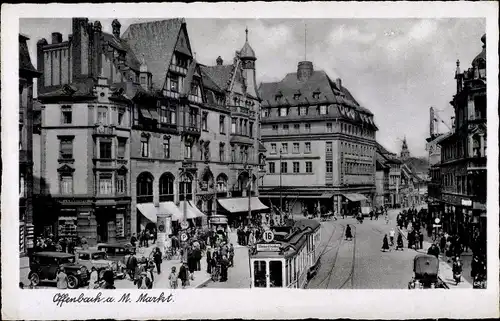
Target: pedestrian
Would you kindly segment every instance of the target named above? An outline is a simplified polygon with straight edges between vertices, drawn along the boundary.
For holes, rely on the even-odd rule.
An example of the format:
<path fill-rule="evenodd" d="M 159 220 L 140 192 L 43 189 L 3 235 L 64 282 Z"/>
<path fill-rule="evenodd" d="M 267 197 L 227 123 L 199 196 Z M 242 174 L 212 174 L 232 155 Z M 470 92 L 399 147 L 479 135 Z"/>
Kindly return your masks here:
<path fill-rule="evenodd" d="M 226 282 L 228 278 L 228 267 L 229 263 L 226 256 L 225 255 L 222 257 L 221 264 L 221 275 L 220 282 Z"/>
<path fill-rule="evenodd" d="M 171 274 L 170 272 L 169 278 L 170 288 L 173 289 L 177 289 L 178 285 L 178 276 L 176 272 L 176 268 L 174 265 L 171 269 Z"/>
<path fill-rule="evenodd" d="M 394 246 L 394 242 L 395 232 L 394 228 L 391 228 L 390 232 L 389 233 L 390 241 L 390 245 L 391 247 Z"/>
<path fill-rule="evenodd" d="M 231 243 L 228 251 L 229 253 L 229 266 L 232 267 L 234 266 L 234 248 L 232 243 Z"/>
<path fill-rule="evenodd" d="M 92 266 L 90 275 L 88 289 L 94 289 L 98 287 L 99 282 L 98 278 L 98 274 L 97 270 L 95 266 Z"/>
<path fill-rule="evenodd" d="M 189 272 L 186 261 L 185 263 L 184 261 L 179 270 L 178 278 L 181 280 L 181 284 L 182 288 L 186 288 L 186 286 L 189 286 Z"/>
<path fill-rule="evenodd" d="M 420 244 L 419 248 L 422 249 L 423 249 L 423 243 L 424 237 L 422 232 L 420 231 L 418 232 L 419 242 L 419 246 Z"/>
<path fill-rule="evenodd" d="M 383 239 L 383 242 L 382 251 L 385 252 L 390 249 L 389 246 L 387 234 L 386 233 Z"/>
<path fill-rule="evenodd" d="M 65 272 L 64 268 L 59 268 L 59 270 L 56 277 L 57 284 L 57 288 L 60 289 L 67 289 L 68 287 L 68 277 L 66 273 Z"/>
<path fill-rule="evenodd" d="M 453 262 L 453 266 L 452 268 L 454 280 L 456 281 L 456 285 L 461 282 L 462 267 L 462 263 L 460 261 L 458 255 Z"/>
<path fill-rule="evenodd" d="M 149 289 L 150 287 L 149 282 L 151 281 L 148 279 L 148 275 L 145 271 L 140 274 L 140 277 L 137 283 L 137 288 L 140 289 Z"/>
<path fill-rule="evenodd" d="M 153 258 L 155 264 L 157 269 L 157 274 L 161 274 L 161 273 L 162 254 L 159 247 L 156 247 L 154 251 Z"/>
<path fill-rule="evenodd" d="M 104 281 L 101 287 L 99 288 L 106 289 L 116 289 L 116 287 L 114 285 L 114 275 L 112 271 L 110 270 L 106 270 L 103 275 L 103 281 Z"/>
<path fill-rule="evenodd" d="M 347 224 L 345 232 L 345 239 L 348 240 L 352 240 L 353 237 L 352 234 L 351 228 L 349 224 Z"/>
<path fill-rule="evenodd" d="M 151 266 L 146 270 L 147 277 L 149 280 L 148 285 L 148 289 L 152 289 L 153 287 L 154 281 L 154 277 L 153 272 L 154 268 L 155 267 Z"/>
<path fill-rule="evenodd" d="M 202 253 L 198 242 L 194 242 L 197 243 L 198 243 L 198 245 L 196 246 L 194 246 L 193 254 L 194 258 L 193 257 L 196 271 L 201 271 L 201 263 Z"/>
<path fill-rule="evenodd" d="M 402 251 L 404 250 L 404 246 L 403 241 L 402 233 L 399 233 L 397 239 L 397 243 L 396 250 L 400 250 Z"/>
<path fill-rule="evenodd" d="M 210 274 L 211 274 L 212 266 L 212 257 L 211 250 L 209 249 L 207 249 L 206 255 L 207 269 L 207 273 Z"/>
<path fill-rule="evenodd" d="M 371 212 L 370 210 L 369 217 L 370 215 L 370 220 L 373 220 L 373 215 L 374 217 L 373 209 Z"/>
<path fill-rule="evenodd" d="M 131 238 L 130 241 L 131 244 L 135 249 L 137 241 L 136 235 L 137 234 L 133 233 Z"/>
<path fill-rule="evenodd" d="M 437 258 L 439 258 L 439 249 L 436 244 L 433 243 L 429 249 L 428 249 L 427 253 L 428 255 L 432 255 L 436 257 Z"/>

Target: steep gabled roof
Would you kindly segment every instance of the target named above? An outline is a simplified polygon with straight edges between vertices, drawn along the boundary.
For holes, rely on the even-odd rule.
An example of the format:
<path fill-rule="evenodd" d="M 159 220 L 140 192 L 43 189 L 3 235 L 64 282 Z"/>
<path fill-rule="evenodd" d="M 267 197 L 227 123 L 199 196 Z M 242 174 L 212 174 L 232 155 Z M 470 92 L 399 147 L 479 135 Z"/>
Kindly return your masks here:
<path fill-rule="evenodd" d="M 36 77 L 40 75 L 41 75 L 32 64 L 28 49 L 27 42 L 25 41 L 29 40 L 29 38 L 23 35 L 19 34 L 19 68 L 21 71 L 28 72 L 34 76 Z"/>
<path fill-rule="evenodd" d="M 218 87 L 212 88 L 219 91 L 222 90 L 224 91 L 229 89 L 231 78 L 232 72 L 235 66 L 231 65 L 222 65 L 210 66 L 200 65 L 202 74 L 206 77 L 210 78 L 211 82 Z"/>
<path fill-rule="evenodd" d="M 126 52 L 126 65 L 135 70 L 139 71 L 140 66 L 140 62 L 132 49 L 125 39 L 118 39 L 113 35 L 102 31 L 103 40 L 113 47 Z"/>
<path fill-rule="evenodd" d="M 146 63 L 148 67 L 152 72 L 152 79 L 154 88 L 161 89 L 164 85 L 166 73 L 170 64 L 173 53 L 181 28 L 184 23 L 183 19 L 170 19 L 158 21 L 134 24 L 130 25 L 122 36 L 133 51 L 136 56 L 144 57 Z"/>

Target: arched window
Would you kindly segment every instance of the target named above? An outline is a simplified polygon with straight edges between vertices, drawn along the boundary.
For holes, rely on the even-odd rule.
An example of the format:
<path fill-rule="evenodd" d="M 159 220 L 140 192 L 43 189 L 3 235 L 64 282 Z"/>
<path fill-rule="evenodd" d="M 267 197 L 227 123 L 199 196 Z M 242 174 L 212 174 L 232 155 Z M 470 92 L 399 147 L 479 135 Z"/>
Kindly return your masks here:
<path fill-rule="evenodd" d="M 192 198 L 192 182 L 193 180 L 191 175 L 186 173 L 180 177 L 179 188 L 179 200 L 183 201 L 184 200 L 191 200 Z"/>
<path fill-rule="evenodd" d="M 153 200 L 153 183 L 154 179 L 152 174 L 148 172 L 142 172 L 137 178 L 137 201 L 138 203 L 145 202 L 152 202 Z"/>
<path fill-rule="evenodd" d="M 227 183 L 228 179 L 226 175 L 224 174 L 219 174 L 216 180 L 216 185 L 217 193 L 226 193 L 227 191 Z"/>
<path fill-rule="evenodd" d="M 160 200 L 161 202 L 170 201 L 174 201 L 174 182 L 175 178 L 173 174 L 169 173 L 165 173 L 160 177 L 159 184 L 159 188 Z"/>

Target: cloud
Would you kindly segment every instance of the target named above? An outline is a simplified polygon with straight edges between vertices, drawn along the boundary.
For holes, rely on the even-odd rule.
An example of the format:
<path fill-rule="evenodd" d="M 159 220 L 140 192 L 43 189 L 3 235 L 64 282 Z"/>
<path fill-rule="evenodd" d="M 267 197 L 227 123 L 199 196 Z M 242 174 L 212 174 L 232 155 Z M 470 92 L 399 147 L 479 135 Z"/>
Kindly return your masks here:
<path fill-rule="evenodd" d="M 436 20 L 431 20 L 425 19 L 427 20 L 421 20 L 412 27 L 408 33 L 408 37 L 413 40 L 419 41 L 423 41 L 429 38 L 430 37 L 434 36 L 437 30 L 438 24 Z"/>
<path fill-rule="evenodd" d="M 360 32 L 357 28 L 345 26 L 346 25 L 342 25 L 332 30 L 327 40 L 332 44 L 342 44 L 347 42 L 363 44 L 369 44 L 375 41 L 377 37 L 376 33 L 370 32 Z"/>

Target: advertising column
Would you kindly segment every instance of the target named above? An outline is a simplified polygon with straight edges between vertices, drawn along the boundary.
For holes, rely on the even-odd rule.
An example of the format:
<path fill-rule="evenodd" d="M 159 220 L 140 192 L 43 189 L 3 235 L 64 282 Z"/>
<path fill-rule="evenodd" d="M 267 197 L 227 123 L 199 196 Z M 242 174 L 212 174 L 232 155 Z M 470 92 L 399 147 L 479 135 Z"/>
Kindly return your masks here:
<path fill-rule="evenodd" d="M 171 240 L 168 236 L 172 234 L 171 227 L 171 214 L 168 214 L 161 209 L 157 214 L 157 247 L 159 247 L 163 255 L 165 255 L 165 249 L 171 247 Z"/>

